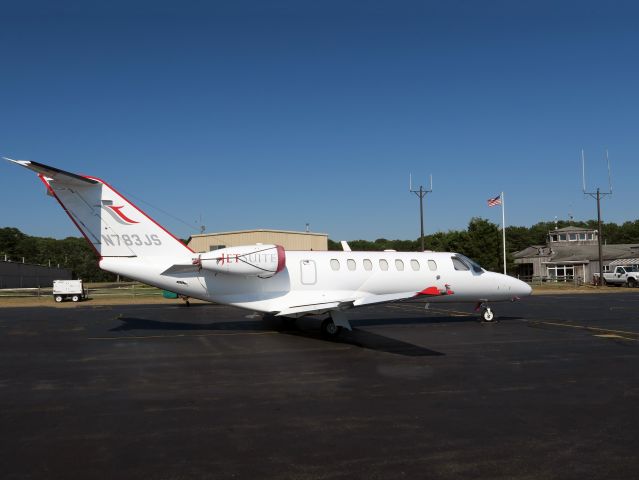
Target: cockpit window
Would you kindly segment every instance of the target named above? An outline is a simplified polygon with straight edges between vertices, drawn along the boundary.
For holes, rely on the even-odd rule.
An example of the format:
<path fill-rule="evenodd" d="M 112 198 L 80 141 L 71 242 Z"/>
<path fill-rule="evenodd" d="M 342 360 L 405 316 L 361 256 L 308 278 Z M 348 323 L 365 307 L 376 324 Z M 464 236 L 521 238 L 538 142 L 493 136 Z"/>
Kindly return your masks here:
<path fill-rule="evenodd" d="M 465 264 L 462 260 L 457 257 L 452 256 L 451 259 L 453 263 L 455 270 L 462 271 L 467 271 L 470 269 L 468 265 Z"/>
<path fill-rule="evenodd" d="M 472 260 L 462 255 L 457 255 L 452 257 L 451 257 L 455 270 L 464 271 L 472 270 L 475 273 L 480 274 L 484 272 L 484 269 Z"/>

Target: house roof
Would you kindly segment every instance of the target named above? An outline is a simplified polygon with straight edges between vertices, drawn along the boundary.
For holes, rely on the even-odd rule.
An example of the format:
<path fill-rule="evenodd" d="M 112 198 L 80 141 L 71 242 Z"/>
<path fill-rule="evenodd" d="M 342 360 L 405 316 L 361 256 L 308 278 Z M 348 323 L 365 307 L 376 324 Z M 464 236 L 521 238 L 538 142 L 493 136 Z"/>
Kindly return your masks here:
<path fill-rule="evenodd" d="M 543 256 L 547 255 L 549 250 L 547 246 L 541 245 L 535 245 L 527 247 L 523 250 L 516 252 L 512 254 L 513 258 L 517 259 L 518 258 L 523 258 L 539 256 Z M 545 255 L 543 252 L 545 249 L 547 252 Z"/>
<path fill-rule="evenodd" d="M 639 258 L 628 258 L 626 259 L 620 259 L 610 262 L 610 267 L 620 265 L 622 266 L 627 265 L 635 265 L 639 264 Z"/>
<path fill-rule="evenodd" d="M 557 229 L 551 231 L 551 233 L 555 233 L 557 232 L 561 233 L 566 232 L 592 232 L 597 230 L 595 229 L 591 229 L 580 227 L 568 226 L 570 227 L 565 227 Z"/>
<path fill-rule="evenodd" d="M 567 245 L 554 245 L 550 251 L 550 256 L 548 257 L 549 249 L 546 247 L 533 246 L 512 254 L 515 259 L 547 257 L 549 263 L 576 262 L 582 262 L 586 263 L 598 260 L 598 247 L 596 244 L 592 245 L 580 245 L 571 244 Z M 624 259 L 626 261 L 637 257 L 639 250 L 639 244 L 615 244 L 611 245 L 602 245 L 602 259 L 607 261 Z"/>

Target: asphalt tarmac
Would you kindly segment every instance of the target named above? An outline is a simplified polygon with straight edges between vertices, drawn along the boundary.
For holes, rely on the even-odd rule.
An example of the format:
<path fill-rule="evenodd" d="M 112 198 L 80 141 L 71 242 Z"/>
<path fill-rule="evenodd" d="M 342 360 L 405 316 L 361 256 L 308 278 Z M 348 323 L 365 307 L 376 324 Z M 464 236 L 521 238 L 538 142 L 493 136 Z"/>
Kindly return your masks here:
<path fill-rule="evenodd" d="M 195 478 L 306 479 L 639 479 L 639 292 L 622 294 L 537 296 L 512 304 L 493 304 L 498 323 L 480 324 L 469 305 L 446 305 L 394 304 L 354 310 L 354 331 L 333 342 L 321 339 L 318 319 L 301 319 L 295 329 L 274 321 L 264 321 L 242 310 L 214 305 L 90 306 L 90 302 L 71 309 L 37 308 L 0 308 L 0 479 L 191 479 Z"/>

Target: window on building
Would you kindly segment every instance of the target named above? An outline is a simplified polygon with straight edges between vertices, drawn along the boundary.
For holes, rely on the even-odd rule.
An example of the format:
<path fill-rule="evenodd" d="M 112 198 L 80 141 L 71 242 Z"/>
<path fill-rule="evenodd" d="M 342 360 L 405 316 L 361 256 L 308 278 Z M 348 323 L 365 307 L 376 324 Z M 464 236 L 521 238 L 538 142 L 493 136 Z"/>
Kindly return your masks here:
<path fill-rule="evenodd" d="M 430 270 L 432 271 L 436 271 L 437 269 L 437 263 L 433 260 L 428 260 L 428 265 Z"/>
<path fill-rule="evenodd" d="M 579 240 L 582 241 L 583 241 L 587 240 L 587 234 L 585 233 L 580 233 L 579 236 Z"/>
<path fill-rule="evenodd" d="M 337 271 L 340 269 L 340 264 L 339 260 L 335 259 L 331 259 L 330 263 L 332 270 Z"/>
<path fill-rule="evenodd" d="M 404 264 L 402 260 L 398 259 L 396 259 L 395 262 L 396 269 L 399 271 L 403 271 L 404 269 Z"/>
<path fill-rule="evenodd" d="M 415 259 L 411 259 L 410 264 L 411 262 L 411 268 L 415 271 L 419 271 L 420 269 L 420 265 L 419 261 Z"/>
<path fill-rule="evenodd" d="M 347 262 L 347 266 L 348 270 L 353 271 L 356 269 L 356 264 L 355 260 L 351 259 L 348 259 Z"/>
<path fill-rule="evenodd" d="M 364 259 L 363 262 L 363 266 L 366 271 L 371 271 L 372 269 L 372 264 L 371 260 L 367 259 Z"/>
<path fill-rule="evenodd" d="M 566 241 L 566 234 L 559 234 L 558 237 L 558 241 Z"/>
<path fill-rule="evenodd" d="M 551 241 L 553 242 L 557 242 L 558 240 L 558 235 L 556 234 L 552 234 L 551 237 Z"/>
<path fill-rule="evenodd" d="M 379 261 L 379 265 L 381 270 L 386 271 L 388 270 L 388 262 L 384 259 L 380 259 Z"/>
<path fill-rule="evenodd" d="M 559 281 L 568 281 L 574 279 L 574 265 L 553 265 L 547 267 L 548 277 L 554 280 Z"/>
<path fill-rule="evenodd" d="M 579 236 L 575 233 L 571 233 L 570 235 L 569 233 L 569 241 L 577 241 L 578 237 Z"/>

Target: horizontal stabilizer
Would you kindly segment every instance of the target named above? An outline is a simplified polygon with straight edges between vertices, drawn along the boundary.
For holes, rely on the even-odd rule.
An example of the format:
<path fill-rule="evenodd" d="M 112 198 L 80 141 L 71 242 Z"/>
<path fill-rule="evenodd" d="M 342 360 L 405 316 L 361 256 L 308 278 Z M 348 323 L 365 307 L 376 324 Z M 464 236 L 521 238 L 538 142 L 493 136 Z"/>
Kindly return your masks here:
<path fill-rule="evenodd" d="M 197 272 L 201 267 L 197 265 L 191 264 L 177 264 L 173 265 L 161 273 L 161 275 L 170 275 L 182 273 L 190 273 Z"/>
<path fill-rule="evenodd" d="M 75 174 L 36 162 L 25 160 L 16 160 L 5 157 L 3 157 L 4 159 L 22 166 L 44 176 L 49 179 L 53 180 L 58 183 L 78 186 L 83 185 L 93 185 L 99 183 L 95 180 L 91 179 Z"/>

